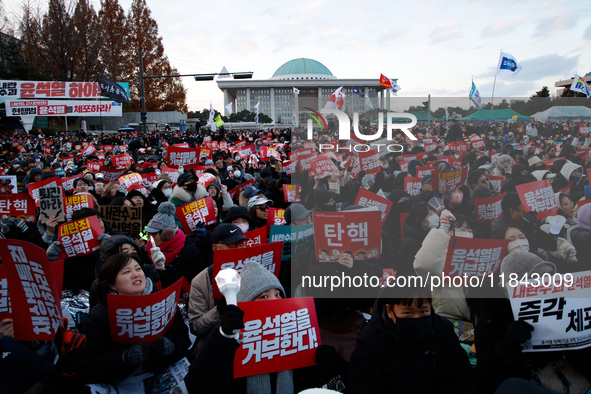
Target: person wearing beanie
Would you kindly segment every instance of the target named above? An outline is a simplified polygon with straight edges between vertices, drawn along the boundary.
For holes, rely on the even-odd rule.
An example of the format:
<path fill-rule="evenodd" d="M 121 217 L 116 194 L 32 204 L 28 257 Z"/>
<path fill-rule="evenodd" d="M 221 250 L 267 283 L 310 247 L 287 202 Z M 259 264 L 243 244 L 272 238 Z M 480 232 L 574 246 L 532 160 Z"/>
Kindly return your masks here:
<path fill-rule="evenodd" d="M 161 172 L 159 176 L 158 174 L 158 180 L 165 180 L 170 183 L 171 187 L 172 187 L 173 182 L 168 173 L 164 172 Z"/>
<path fill-rule="evenodd" d="M 195 175 L 189 172 L 180 174 L 177 180 L 177 185 L 174 187 L 170 201 L 177 208 L 188 203 L 205 197 L 209 195 L 205 187 L 197 182 L 200 179 Z M 178 218 L 175 213 L 175 220 L 176 224 L 179 228 L 183 228 Z"/>
<path fill-rule="evenodd" d="M 314 203 L 314 207 L 313 211 L 328 212 L 336 212 L 337 208 L 334 196 L 332 192 L 328 190 L 321 188 L 317 188 L 319 189 L 314 190 L 313 197 Z"/>
<path fill-rule="evenodd" d="M 229 223 L 237 226 L 241 229 L 243 233 L 256 229 L 256 226 L 254 221 L 251 217 L 246 207 L 238 206 L 234 206 L 228 210 L 227 214 L 222 223 Z"/>
<path fill-rule="evenodd" d="M 202 270 L 207 266 L 199 250 L 193 243 L 177 225 L 175 221 L 175 206 L 170 202 L 164 202 L 158 207 L 158 211 L 149 222 L 145 230 L 151 238 L 146 244 L 146 249 L 152 262 L 156 268 L 162 267 L 162 264 L 171 265 L 175 270 L 178 276 L 184 276 L 189 282 Z"/>
<path fill-rule="evenodd" d="M 579 262 L 585 266 L 580 270 L 591 269 L 591 204 L 586 204 L 578 208 L 577 214 L 578 224 L 579 226 L 574 228 L 570 233 L 570 236 L 572 243 L 576 250 Z"/>

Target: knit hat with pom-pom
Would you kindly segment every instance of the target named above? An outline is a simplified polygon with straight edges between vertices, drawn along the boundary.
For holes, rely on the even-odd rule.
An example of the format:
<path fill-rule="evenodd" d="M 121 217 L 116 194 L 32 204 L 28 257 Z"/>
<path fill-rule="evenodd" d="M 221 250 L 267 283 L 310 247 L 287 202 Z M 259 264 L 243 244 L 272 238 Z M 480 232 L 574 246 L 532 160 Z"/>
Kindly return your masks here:
<path fill-rule="evenodd" d="M 178 228 L 175 222 L 174 216 L 176 208 L 175 205 L 169 202 L 163 202 L 158 209 L 158 213 L 154 215 L 148 224 L 145 232 L 152 233 L 159 232 L 165 229 L 170 228 L 174 230 Z"/>

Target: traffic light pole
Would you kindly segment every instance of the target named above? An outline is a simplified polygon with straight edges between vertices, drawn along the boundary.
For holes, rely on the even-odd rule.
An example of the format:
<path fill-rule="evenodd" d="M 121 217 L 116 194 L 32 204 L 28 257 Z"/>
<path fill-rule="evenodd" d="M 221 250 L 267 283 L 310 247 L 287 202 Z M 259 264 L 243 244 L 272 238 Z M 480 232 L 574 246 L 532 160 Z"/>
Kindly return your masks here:
<path fill-rule="evenodd" d="M 145 101 L 144 85 L 143 64 L 143 55 L 142 51 L 139 51 L 139 63 L 140 85 L 140 94 L 141 114 L 142 132 L 145 134 L 147 131 L 147 115 Z"/>

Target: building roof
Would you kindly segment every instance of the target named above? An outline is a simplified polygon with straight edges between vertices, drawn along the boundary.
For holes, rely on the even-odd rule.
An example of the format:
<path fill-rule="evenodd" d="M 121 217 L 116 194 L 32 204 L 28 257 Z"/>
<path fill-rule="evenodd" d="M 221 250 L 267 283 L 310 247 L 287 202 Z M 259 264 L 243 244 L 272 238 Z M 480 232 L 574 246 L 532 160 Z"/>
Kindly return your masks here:
<path fill-rule="evenodd" d="M 335 78 L 328 68 L 321 63 L 315 60 L 307 58 L 297 58 L 289 61 L 280 66 L 275 72 L 272 77 L 272 79 L 282 79 L 285 77 L 293 75 L 311 75 L 324 76 L 330 78 Z"/>

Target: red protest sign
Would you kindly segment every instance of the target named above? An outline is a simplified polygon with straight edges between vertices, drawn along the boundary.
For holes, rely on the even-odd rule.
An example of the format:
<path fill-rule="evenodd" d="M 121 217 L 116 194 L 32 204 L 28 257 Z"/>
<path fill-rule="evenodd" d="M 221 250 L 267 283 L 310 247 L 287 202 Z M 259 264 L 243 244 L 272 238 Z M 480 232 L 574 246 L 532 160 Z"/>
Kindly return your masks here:
<path fill-rule="evenodd" d="M 152 172 L 148 173 L 144 173 L 140 174 L 142 178 L 142 179 L 147 180 L 151 183 L 153 183 L 157 181 L 158 180 L 158 176 L 156 173 Z"/>
<path fill-rule="evenodd" d="M 152 343 L 157 339 L 165 335 L 169 327 L 173 324 L 178 302 L 182 289 L 182 280 L 178 280 L 175 284 L 155 293 L 135 296 L 110 294 L 107 295 L 109 322 L 111 338 L 114 342 L 130 344 L 145 343 Z"/>
<path fill-rule="evenodd" d="M 311 162 L 315 160 L 318 157 L 318 153 L 310 153 L 312 154 L 298 156 L 298 162 L 300 169 L 301 172 L 306 171 L 311 171 L 312 167 Z"/>
<path fill-rule="evenodd" d="M 453 237 L 449 240 L 443 274 L 451 277 L 467 275 L 469 277 L 475 276 L 484 277 L 497 272 L 504 257 L 510 240 L 479 239 L 459 237 Z M 455 241 L 455 247 L 453 246 Z"/>
<path fill-rule="evenodd" d="M 61 224 L 58 229 L 58 239 L 64 252 L 60 253 L 58 258 L 63 259 L 70 257 L 81 256 L 89 254 L 99 249 L 100 243 L 97 239 L 102 232 L 97 216 L 90 217 L 81 219 L 74 221 Z"/>
<path fill-rule="evenodd" d="M 408 172 L 408 168 L 410 161 L 415 160 L 413 159 L 409 160 L 406 160 L 399 162 L 400 170 L 403 172 Z"/>
<path fill-rule="evenodd" d="M 239 150 L 238 151 L 239 156 L 243 159 L 250 157 L 250 155 L 254 154 L 254 148 L 253 146 L 249 146 Z"/>
<path fill-rule="evenodd" d="M 220 141 L 219 145 L 219 149 L 224 150 L 228 149 L 227 142 L 225 141 Z"/>
<path fill-rule="evenodd" d="M 393 204 L 393 202 L 363 188 L 360 188 L 354 204 L 359 205 L 366 207 L 377 207 L 381 214 L 381 220 L 383 224 Z"/>
<path fill-rule="evenodd" d="M 213 150 L 217 150 L 218 148 L 218 142 L 216 141 L 206 141 L 202 144 L 207 148 Z"/>
<path fill-rule="evenodd" d="M 27 242 L 10 239 L 8 240 L 0 240 L 0 255 L 5 271 L 12 310 L 12 315 L 14 327 L 14 336 L 16 341 L 52 340 L 58 328 L 62 323 L 62 318 L 60 302 L 61 290 L 57 288 L 52 270 L 44 250 Z"/>
<path fill-rule="evenodd" d="M 243 340 L 235 355 L 234 362 L 234 378 L 263 374 L 299 368 L 314 365 L 316 349 L 320 344 L 320 333 L 313 298 L 301 298 L 285 299 L 262 302 L 256 301 L 237 304 L 245 312 L 244 319 Z"/>
<path fill-rule="evenodd" d="M 90 155 L 91 155 L 97 152 L 97 150 L 94 146 L 93 144 L 89 144 L 83 149 L 81 153 L 83 156 Z"/>
<path fill-rule="evenodd" d="M 436 143 L 424 143 L 424 148 L 425 152 L 430 152 L 436 149 L 438 144 Z"/>
<path fill-rule="evenodd" d="M 300 160 L 298 159 L 302 156 L 309 155 L 316 152 L 315 151 L 315 150 L 308 148 L 299 148 L 301 149 L 296 149 L 296 150 L 290 153 L 290 160 Z"/>
<path fill-rule="evenodd" d="M 169 147 L 167 150 L 167 155 L 168 159 L 167 162 L 169 167 L 177 168 L 182 165 L 185 168 L 193 168 L 198 166 L 199 164 L 201 148 L 189 148 Z"/>
<path fill-rule="evenodd" d="M 72 217 L 73 212 L 80 209 L 85 208 L 95 208 L 94 199 L 90 194 L 79 194 L 71 196 L 64 196 L 65 213 L 67 220 L 70 221 Z"/>
<path fill-rule="evenodd" d="M 516 189 L 522 203 L 525 212 L 536 211 L 538 212 L 537 219 L 542 219 L 547 217 L 556 215 L 559 209 L 556 202 L 552 186 L 549 179 L 540 181 L 532 182 L 516 186 Z"/>
<path fill-rule="evenodd" d="M 300 185 L 290 184 L 285 184 L 281 187 L 283 188 L 284 202 L 297 202 L 301 201 L 300 196 L 301 187 Z"/>
<path fill-rule="evenodd" d="M 573 183 L 572 181 L 570 184 L 563 188 L 557 191 L 563 193 L 564 193 L 570 196 L 570 194 Z"/>
<path fill-rule="evenodd" d="M 295 172 L 295 169 L 296 161 L 290 160 L 289 161 L 285 161 L 282 163 L 283 169 L 286 174 L 290 176 Z"/>
<path fill-rule="evenodd" d="M 0 321 L 8 318 L 12 318 L 12 309 L 8 287 L 8 281 L 6 277 L 4 265 L 0 265 Z"/>
<path fill-rule="evenodd" d="M 194 169 L 195 174 L 200 178 L 201 181 L 201 174 L 202 174 L 208 169 L 214 169 L 217 173 L 217 168 L 214 166 L 199 166 Z"/>
<path fill-rule="evenodd" d="M 212 181 L 216 181 L 216 176 L 210 173 L 203 173 L 198 176 L 198 184 L 200 184 L 204 186 L 209 185 Z"/>
<path fill-rule="evenodd" d="M 110 182 L 116 182 L 126 171 L 126 169 L 116 169 L 104 166 L 100 166 L 100 171 L 103 175 L 104 176 L 104 180 Z"/>
<path fill-rule="evenodd" d="M 82 173 L 75 175 L 65 178 L 61 179 L 61 185 L 65 192 L 73 192 L 74 190 L 73 182 L 77 179 L 83 177 Z"/>
<path fill-rule="evenodd" d="M 421 178 L 422 178 L 427 175 L 431 175 L 433 173 L 431 172 L 437 169 L 433 166 L 419 166 L 417 167 L 416 168 L 416 177 Z"/>
<path fill-rule="evenodd" d="M 27 194 L 4 194 L 0 195 L 0 218 L 9 218 L 13 217 L 24 220 L 28 222 L 36 222 L 36 207 L 35 202 L 32 197 Z"/>
<path fill-rule="evenodd" d="M 113 150 L 113 145 L 103 145 L 103 151 L 106 152 L 112 152 Z"/>
<path fill-rule="evenodd" d="M 249 247 L 265 244 L 267 243 L 267 236 L 266 229 L 265 227 L 261 227 L 261 228 L 244 233 L 244 237 L 245 236 L 250 239 L 246 241 L 246 246 Z"/>
<path fill-rule="evenodd" d="M 347 251 L 352 252 L 355 259 L 360 260 L 374 258 L 379 258 L 381 255 L 381 230 L 382 226 L 381 217 L 381 212 L 377 211 L 363 211 L 362 212 L 348 211 L 343 212 L 314 212 L 313 226 L 317 260 L 331 261 L 327 256 L 330 251 L 339 251 L 332 255 L 341 255 Z"/>
<path fill-rule="evenodd" d="M 209 196 L 202 198 L 183 205 L 176 208 L 176 213 L 185 233 L 188 234 L 196 230 L 199 222 L 200 222 L 207 226 L 216 222 L 214 203 L 212 197 Z"/>
<path fill-rule="evenodd" d="M 133 161 L 131 157 L 127 154 L 123 153 L 125 154 L 117 154 L 112 156 L 112 165 L 117 168 L 127 168 L 132 165 Z"/>
<path fill-rule="evenodd" d="M 199 159 L 203 158 L 208 159 L 212 159 L 212 150 L 207 148 L 201 148 L 200 154 L 199 155 Z"/>
<path fill-rule="evenodd" d="M 284 217 L 285 209 L 273 208 L 268 208 L 267 223 L 266 228 L 267 226 L 267 234 L 271 233 L 270 232 L 270 229 L 272 225 L 282 225 L 286 224 L 286 221 Z"/>
<path fill-rule="evenodd" d="M 404 191 L 410 195 L 412 197 L 419 195 L 420 191 L 422 187 L 422 177 L 408 177 L 408 176 L 404 178 Z"/>
<path fill-rule="evenodd" d="M 494 188 L 494 190 L 498 193 L 500 193 L 505 179 L 503 176 L 499 176 L 487 175 L 487 179 L 488 178 L 490 183 Z"/>
<path fill-rule="evenodd" d="M 221 269 L 234 269 L 240 274 L 246 263 L 255 262 L 259 263 L 278 278 L 279 274 L 283 247 L 283 242 L 273 242 L 245 248 L 230 249 L 224 250 L 215 250 L 213 256 L 213 278 L 215 278 Z M 215 280 L 213 282 L 213 290 L 212 295 L 214 299 L 220 299 L 222 296 Z"/>
<path fill-rule="evenodd" d="M 97 162 L 87 160 L 86 162 L 86 166 L 87 170 L 94 173 L 98 173 L 100 170 L 101 164 Z"/>
<path fill-rule="evenodd" d="M 166 173 L 171 179 L 173 183 L 176 183 L 179 176 L 178 169 L 173 168 L 169 167 L 162 167 L 161 169 L 161 173 Z"/>
<path fill-rule="evenodd" d="M 565 160 L 565 158 L 563 157 L 560 157 L 552 159 L 544 160 L 545 168 L 545 170 L 548 170 L 552 168 L 554 162 L 558 161 L 559 160 Z"/>
<path fill-rule="evenodd" d="M 53 150 L 53 148 L 49 147 L 44 147 L 43 149 L 45 154 L 47 155 L 51 155 L 51 154 Z"/>
<path fill-rule="evenodd" d="M 30 184 L 29 183 L 27 187 L 29 195 L 33 198 L 36 206 L 39 207 L 39 189 L 43 187 L 54 186 L 62 186 L 62 180 L 57 177 L 52 177 L 41 181 Z"/>
<path fill-rule="evenodd" d="M 189 148 L 189 144 L 187 143 L 176 143 L 178 144 L 174 144 L 173 147 L 188 148 Z"/>
<path fill-rule="evenodd" d="M 494 197 L 486 198 L 474 198 L 475 218 L 475 223 L 492 223 L 496 219 L 501 216 L 502 213 L 501 202 L 506 193 L 502 193 L 504 194 Z"/>
<path fill-rule="evenodd" d="M 463 185 L 465 182 L 467 176 L 468 168 L 464 167 L 453 171 L 442 172 L 435 170 L 432 173 L 432 183 L 433 191 L 442 192 L 442 193 L 448 190 L 454 190 Z"/>
<path fill-rule="evenodd" d="M 253 180 L 252 178 L 247 181 L 240 184 L 233 189 L 232 188 L 232 192 L 234 192 L 237 199 L 244 191 L 245 191 L 248 186 L 254 184 L 254 178 Z"/>
<path fill-rule="evenodd" d="M 333 162 L 329 157 L 318 157 L 311 161 L 310 160 L 311 173 L 315 175 L 339 175 L 339 170 Z"/>
<path fill-rule="evenodd" d="M 393 269 L 383 269 L 383 274 L 381 279 L 380 280 L 380 287 L 382 287 L 382 288 L 388 284 L 388 279 L 391 277 L 395 278 L 396 277 L 395 270 Z"/>
<path fill-rule="evenodd" d="M 380 156 L 381 156 L 379 150 L 370 150 L 366 152 L 359 152 L 359 159 L 360 171 L 364 171 L 368 174 L 373 174 L 379 172 L 381 167 Z"/>
<path fill-rule="evenodd" d="M 128 188 L 133 185 L 136 184 L 140 184 L 141 186 L 143 179 L 141 175 L 137 173 L 132 173 L 125 175 L 121 176 L 118 180 L 119 184 L 124 185 Z"/>
<path fill-rule="evenodd" d="M 310 149 L 315 149 L 316 147 L 316 146 L 315 142 L 312 141 L 304 143 L 304 147 Z"/>
<path fill-rule="evenodd" d="M 471 143 L 473 148 L 476 149 L 485 149 L 486 147 L 486 141 L 482 138 L 478 137 L 480 138 L 477 138 L 471 139 Z"/>
<path fill-rule="evenodd" d="M 259 150 L 261 161 L 266 161 L 273 157 L 278 160 L 281 160 L 280 155 L 275 149 L 266 146 L 262 146 Z"/>

